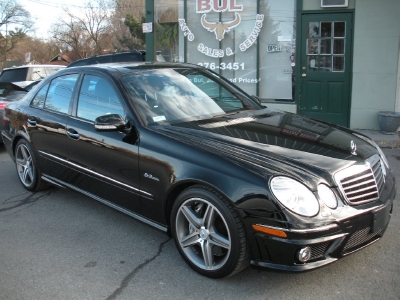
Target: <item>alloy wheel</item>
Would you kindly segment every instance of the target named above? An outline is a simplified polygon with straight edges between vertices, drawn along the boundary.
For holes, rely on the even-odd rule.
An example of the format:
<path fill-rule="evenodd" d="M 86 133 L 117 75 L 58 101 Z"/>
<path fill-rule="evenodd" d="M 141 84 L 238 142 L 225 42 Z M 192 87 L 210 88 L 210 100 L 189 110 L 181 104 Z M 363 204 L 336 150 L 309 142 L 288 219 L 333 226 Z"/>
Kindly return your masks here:
<path fill-rule="evenodd" d="M 32 156 L 27 146 L 22 143 L 18 145 L 16 152 L 16 162 L 18 174 L 21 181 L 26 187 L 30 187 L 34 182 L 35 178 L 35 171 Z"/>
<path fill-rule="evenodd" d="M 205 199 L 197 198 L 190 198 L 183 203 L 179 208 L 176 218 L 176 234 L 178 239 L 178 243 L 188 259 L 197 266 L 202 269 L 209 271 L 216 270 L 224 266 L 229 257 L 231 250 L 231 239 L 229 229 L 226 221 L 221 213 L 215 206 Z"/>

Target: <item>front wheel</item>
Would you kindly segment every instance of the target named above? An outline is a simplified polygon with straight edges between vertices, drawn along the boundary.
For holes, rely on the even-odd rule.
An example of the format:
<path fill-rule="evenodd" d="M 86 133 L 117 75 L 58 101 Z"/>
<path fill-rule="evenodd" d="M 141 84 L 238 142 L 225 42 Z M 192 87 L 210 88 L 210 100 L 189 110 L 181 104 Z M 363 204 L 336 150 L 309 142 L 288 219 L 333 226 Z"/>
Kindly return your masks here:
<path fill-rule="evenodd" d="M 19 177 L 20 181 L 25 188 L 30 191 L 38 191 L 44 188 L 47 185 L 40 179 L 41 173 L 38 165 L 33 151 L 31 147 L 27 141 L 21 139 L 17 144 L 15 150 L 15 156 L 17 172 Z"/>
<path fill-rule="evenodd" d="M 195 186 L 184 191 L 179 195 L 174 204 L 171 216 L 171 223 L 172 233 L 177 247 L 181 255 L 188 264 L 195 270 L 201 274 L 213 278 L 220 278 L 230 276 L 237 273 L 249 265 L 249 251 L 242 222 L 231 204 L 224 198 L 212 190 L 201 186 Z"/>

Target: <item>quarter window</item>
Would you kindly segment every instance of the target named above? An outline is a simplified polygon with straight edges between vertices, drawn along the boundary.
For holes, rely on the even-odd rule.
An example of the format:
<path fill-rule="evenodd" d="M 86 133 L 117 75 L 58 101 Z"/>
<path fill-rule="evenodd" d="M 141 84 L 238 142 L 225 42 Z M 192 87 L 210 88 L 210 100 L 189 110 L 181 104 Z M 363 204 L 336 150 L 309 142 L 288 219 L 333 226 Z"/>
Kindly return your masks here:
<path fill-rule="evenodd" d="M 79 95 L 77 114 L 78 117 L 93 121 L 98 117 L 109 114 L 118 114 L 124 117 L 125 115 L 123 107 L 119 98 L 110 83 L 104 79 L 93 75 L 85 75 Z"/>
<path fill-rule="evenodd" d="M 31 105 L 34 107 L 40 108 L 44 108 L 44 104 L 46 96 L 49 86 L 49 84 L 46 84 L 45 86 L 40 89 L 40 90 L 36 95 L 33 100 Z"/>

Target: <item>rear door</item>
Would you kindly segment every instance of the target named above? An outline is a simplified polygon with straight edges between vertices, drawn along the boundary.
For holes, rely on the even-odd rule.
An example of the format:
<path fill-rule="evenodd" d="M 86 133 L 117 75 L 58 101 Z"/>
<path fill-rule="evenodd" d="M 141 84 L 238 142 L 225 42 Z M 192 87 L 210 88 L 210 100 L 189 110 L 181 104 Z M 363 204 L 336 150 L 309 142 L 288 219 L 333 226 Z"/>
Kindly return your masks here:
<path fill-rule="evenodd" d="M 71 100 L 72 100 L 75 86 L 80 74 L 69 74 L 54 78 L 51 82 L 40 88 L 34 97 L 29 107 L 24 112 L 27 117 L 27 130 L 31 139 L 31 143 L 38 152 L 39 161 L 42 167 L 43 173 L 62 179 L 65 175 L 65 168 L 67 167 L 66 126 L 71 107 Z"/>

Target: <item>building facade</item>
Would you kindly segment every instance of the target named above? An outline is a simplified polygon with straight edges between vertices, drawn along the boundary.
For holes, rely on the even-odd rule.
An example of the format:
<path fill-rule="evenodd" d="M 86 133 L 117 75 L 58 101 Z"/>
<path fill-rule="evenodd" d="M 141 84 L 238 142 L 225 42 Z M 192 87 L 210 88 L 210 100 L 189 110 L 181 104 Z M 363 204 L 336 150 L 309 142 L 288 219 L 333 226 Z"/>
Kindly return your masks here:
<path fill-rule="evenodd" d="M 147 2 L 147 22 L 153 22 L 153 32 L 147 34 L 147 53 L 160 51 L 166 61 L 185 62 L 201 65 L 221 74 L 250 94 L 258 96 L 267 107 L 277 108 L 356 129 L 379 129 L 377 111 L 400 111 L 400 17 L 400 0 L 255 0 L 251 1 L 235 0 L 153 0 Z"/>

